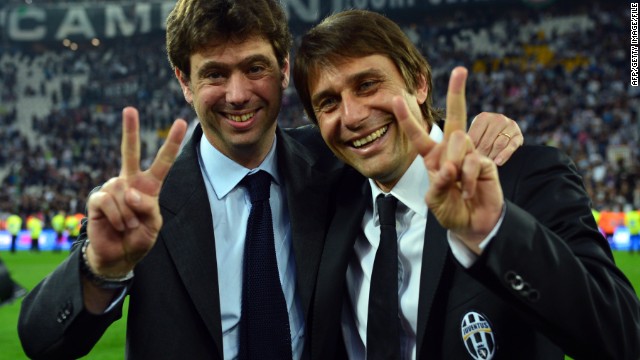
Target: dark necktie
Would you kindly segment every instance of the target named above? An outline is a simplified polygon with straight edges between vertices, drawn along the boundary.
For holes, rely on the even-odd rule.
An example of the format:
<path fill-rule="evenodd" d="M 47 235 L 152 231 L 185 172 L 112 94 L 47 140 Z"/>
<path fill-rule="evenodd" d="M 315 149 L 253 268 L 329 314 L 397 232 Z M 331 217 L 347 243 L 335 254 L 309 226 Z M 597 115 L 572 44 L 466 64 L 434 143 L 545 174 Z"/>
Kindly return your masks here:
<path fill-rule="evenodd" d="M 244 266 L 242 300 L 242 310 L 240 326 L 240 341 L 239 358 L 244 360 L 259 359 L 292 359 L 291 339 L 287 307 L 280 282 L 275 252 L 272 216 L 269 201 L 271 176 L 262 170 L 254 174 L 246 176 L 240 183 L 248 189 L 252 205 L 248 221 L 244 257 Z"/>
<path fill-rule="evenodd" d="M 379 195 L 376 200 L 381 232 L 380 243 L 375 257 L 371 280 L 367 328 L 367 360 L 399 359 L 400 351 L 398 308 L 398 266 L 397 239 L 395 215 L 397 199 L 392 196 Z"/>

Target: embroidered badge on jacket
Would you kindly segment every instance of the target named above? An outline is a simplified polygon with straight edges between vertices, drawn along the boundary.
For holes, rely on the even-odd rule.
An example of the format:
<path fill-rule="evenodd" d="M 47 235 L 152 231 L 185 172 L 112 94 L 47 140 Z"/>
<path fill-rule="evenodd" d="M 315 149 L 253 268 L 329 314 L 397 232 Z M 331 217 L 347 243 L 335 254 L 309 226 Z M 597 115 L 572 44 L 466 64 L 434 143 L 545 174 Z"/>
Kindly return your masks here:
<path fill-rule="evenodd" d="M 485 316 L 477 312 L 471 311 L 464 315 L 461 324 L 461 333 L 462 339 L 467 350 L 474 360 L 489 360 L 493 358 L 496 348 L 495 338 L 488 320 Z"/>

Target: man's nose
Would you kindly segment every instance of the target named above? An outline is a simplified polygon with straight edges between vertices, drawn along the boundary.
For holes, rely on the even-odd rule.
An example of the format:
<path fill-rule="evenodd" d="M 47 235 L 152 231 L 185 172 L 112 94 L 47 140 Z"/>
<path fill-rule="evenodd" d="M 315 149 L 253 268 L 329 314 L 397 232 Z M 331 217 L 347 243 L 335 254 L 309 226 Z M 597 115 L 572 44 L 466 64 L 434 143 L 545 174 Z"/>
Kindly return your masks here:
<path fill-rule="evenodd" d="M 341 115 L 343 123 L 346 127 L 351 128 L 355 128 L 359 127 L 362 122 L 368 117 L 369 111 L 365 101 L 362 99 L 352 95 L 347 95 L 343 97 L 341 105 Z"/>
<path fill-rule="evenodd" d="M 243 104 L 249 101 L 251 96 L 250 85 L 250 80 L 241 74 L 232 74 L 229 79 L 227 84 L 226 95 L 226 100 L 228 103 L 236 105 Z"/>

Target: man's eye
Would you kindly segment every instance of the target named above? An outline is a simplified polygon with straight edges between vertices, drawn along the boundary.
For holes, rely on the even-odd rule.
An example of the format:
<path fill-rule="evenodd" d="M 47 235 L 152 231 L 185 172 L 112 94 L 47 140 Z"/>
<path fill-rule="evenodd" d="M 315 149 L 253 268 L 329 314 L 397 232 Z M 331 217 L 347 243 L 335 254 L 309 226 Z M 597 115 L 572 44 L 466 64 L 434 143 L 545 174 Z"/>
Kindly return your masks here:
<path fill-rule="evenodd" d="M 212 72 L 208 74 L 207 73 L 207 78 L 212 79 L 219 79 L 223 77 L 223 74 L 219 72 Z"/>
<path fill-rule="evenodd" d="M 259 74 L 265 71 L 265 67 L 264 66 L 254 65 L 249 68 L 249 73 L 252 74 Z"/>
<path fill-rule="evenodd" d="M 367 81 L 365 81 L 360 84 L 359 89 L 361 91 L 366 91 L 370 90 L 374 88 L 378 85 L 379 81 L 369 80 Z"/>
<path fill-rule="evenodd" d="M 334 98 L 326 98 L 319 102 L 318 106 L 316 108 L 316 112 L 329 112 L 336 108 L 338 103 L 336 99 Z"/>

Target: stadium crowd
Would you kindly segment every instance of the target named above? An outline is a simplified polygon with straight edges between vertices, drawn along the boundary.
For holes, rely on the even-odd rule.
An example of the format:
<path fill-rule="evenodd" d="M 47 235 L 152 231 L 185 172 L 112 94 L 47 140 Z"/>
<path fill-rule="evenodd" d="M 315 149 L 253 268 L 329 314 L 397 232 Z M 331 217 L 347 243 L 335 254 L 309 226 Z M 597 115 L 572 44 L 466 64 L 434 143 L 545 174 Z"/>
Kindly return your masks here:
<path fill-rule="evenodd" d="M 561 148 L 574 159 L 597 210 L 622 211 L 629 208 L 640 209 L 640 181 L 636 180 L 639 170 L 640 92 L 629 85 L 627 55 L 629 8 L 623 4 L 586 1 L 582 6 L 567 8 L 552 6 L 545 10 L 527 8 L 483 9 L 485 17 L 470 16 L 461 9 L 445 17 L 435 14 L 404 22 L 404 29 L 425 53 L 434 69 L 436 103 L 443 106 L 449 71 L 456 65 L 464 65 L 472 70 L 467 89 L 470 115 L 485 111 L 501 112 L 518 121 L 528 144 L 545 144 Z M 144 133 L 143 160 L 154 154 L 168 125 L 177 117 L 193 119 L 193 112 L 186 104 L 166 59 L 163 34 L 149 35 L 102 43 L 98 46 L 83 43 L 74 51 L 60 45 L 42 44 L 38 47 L 23 48 L 7 43 L 0 45 L 0 169 L 0 220 L 15 212 L 24 216 L 39 213 L 47 220 L 57 211 L 82 212 L 89 192 L 119 170 L 120 112 L 125 104 L 139 107 Z M 286 92 L 279 123 L 286 127 L 307 123 L 291 86 Z"/>

